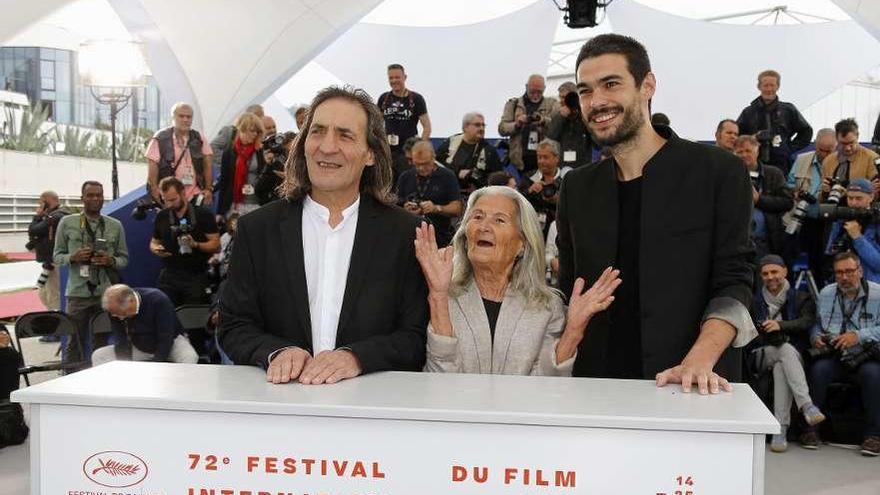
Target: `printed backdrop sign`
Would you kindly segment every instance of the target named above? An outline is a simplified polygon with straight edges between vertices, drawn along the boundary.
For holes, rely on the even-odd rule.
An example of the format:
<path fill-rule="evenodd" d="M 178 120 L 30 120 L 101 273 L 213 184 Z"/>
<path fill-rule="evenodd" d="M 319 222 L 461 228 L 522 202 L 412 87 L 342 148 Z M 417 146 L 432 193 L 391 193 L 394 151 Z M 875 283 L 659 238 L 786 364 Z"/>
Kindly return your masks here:
<path fill-rule="evenodd" d="M 341 418 L 47 405 L 39 406 L 39 461 L 41 493 L 75 495 L 381 495 L 439 494 L 474 495 L 578 494 L 673 495 L 740 495 L 752 493 L 754 444 L 752 435 L 417 421 Z"/>

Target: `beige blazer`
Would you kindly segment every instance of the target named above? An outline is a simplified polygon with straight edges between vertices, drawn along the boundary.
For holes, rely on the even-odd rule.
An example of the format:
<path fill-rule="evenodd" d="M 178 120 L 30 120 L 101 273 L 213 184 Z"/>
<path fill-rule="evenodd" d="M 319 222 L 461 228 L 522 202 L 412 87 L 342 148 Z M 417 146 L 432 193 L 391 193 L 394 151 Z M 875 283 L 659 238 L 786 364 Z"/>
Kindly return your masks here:
<path fill-rule="evenodd" d="M 506 294 L 501 306 L 496 326 L 494 346 L 491 337 L 488 320 L 480 293 L 475 283 L 471 282 L 465 293 L 449 300 L 449 311 L 455 337 L 437 335 L 429 323 L 427 335 L 427 356 L 425 372 L 442 372 L 492 374 L 571 376 L 574 357 L 557 364 L 555 348 L 565 326 L 565 307 L 559 297 L 554 297 L 550 309 L 526 307 L 525 297 L 520 294 Z"/>

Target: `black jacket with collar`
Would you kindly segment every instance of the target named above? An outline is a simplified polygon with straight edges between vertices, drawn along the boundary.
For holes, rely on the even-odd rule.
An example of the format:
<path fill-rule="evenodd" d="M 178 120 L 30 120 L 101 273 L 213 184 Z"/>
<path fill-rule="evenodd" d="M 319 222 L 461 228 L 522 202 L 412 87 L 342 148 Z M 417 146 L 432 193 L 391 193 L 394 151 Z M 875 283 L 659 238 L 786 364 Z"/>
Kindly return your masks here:
<path fill-rule="evenodd" d="M 710 301 L 742 305 L 743 318 L 747 320 L 752 297 L 754 251 L 749 236 L 752 202 L 750 181 L 742 162 L 735 156 L 719 148 L 682 140 L 668 128 L 657 126 L 656 131 L 669 140 L 643 168 L 639 272 L 643 374 L 645 379 L 653 379 L 656 373 L 679 364 L 696 341 L 704 314 Z M 617 169 L 614 159 L 608 159 L 568 172 L 563 181 L 557 216 L 560 269 L 560 288 L 569 296 L 576 277 L 584 277 L 590 284 L 616 260 L 618 233 L 618 192 Z M 604 376 L 606 352 L 611 329 L 608 312 L 604 311 L 591 319 L 578 352 L 573 374 L 577 376 Z M 740 352 L 731 348 L 724 353 L 715 370 L 727 378 L 735 380 L 741 376 Z"/>
<path fill-rule="evenodd" d="M 368 195 L 362 193 L 354 242 L 337 332 L 337 347 L 347 346 L 359 360 L 363 373 L 387 370 L 420 371 L 425 363 L 426 331 L 428 319 L 427 288 L 414 251 L 415 230 L 419 219 L 399 207 L 385 205 Z M 228 277 L 221 302 L 220 345 L 235 363 L 266 367 L 269 354 L 281 348 L 294 345 L 313 353 L 309 299 L 305 272 L 302 236 L 303 200 L 278 200 L 244 216 L 239 221 Z"/>
<path fill-rule="evenodd" d="M 763 213 L 767 229 L 767 233 L 770 252 L 781 256 L 785 254 L 785 246 L 786 236 L 782 219 L 783 215 L 794 207 L 793 191 L 787 186 L 786 179 L 781 170 L 774 166 L 759 164 L 761 181 L 762 185 L 758 200 L 754 207 Z"/>

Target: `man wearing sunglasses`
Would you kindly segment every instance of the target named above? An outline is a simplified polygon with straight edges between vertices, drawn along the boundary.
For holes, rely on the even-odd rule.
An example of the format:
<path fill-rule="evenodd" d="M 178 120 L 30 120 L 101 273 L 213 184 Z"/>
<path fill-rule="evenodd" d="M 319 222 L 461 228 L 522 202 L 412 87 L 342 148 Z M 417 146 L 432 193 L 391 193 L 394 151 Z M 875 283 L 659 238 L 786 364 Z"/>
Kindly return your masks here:
<path fill-rule="evenodd" d="M 116 344 L 97 348 L 92 355 L 93 366 L 119 359 L 138 361 L 171 362 L 178 363 L 197 363 L 199 357 L 184 334 L 184 330 L 176 315 L 173 303 L 162 291 L 150 288 L 132 288 L 123 284 L 117 284 L 106 289 L 102 296 L 102 307 L 111 316 L 111 326 Z"/>

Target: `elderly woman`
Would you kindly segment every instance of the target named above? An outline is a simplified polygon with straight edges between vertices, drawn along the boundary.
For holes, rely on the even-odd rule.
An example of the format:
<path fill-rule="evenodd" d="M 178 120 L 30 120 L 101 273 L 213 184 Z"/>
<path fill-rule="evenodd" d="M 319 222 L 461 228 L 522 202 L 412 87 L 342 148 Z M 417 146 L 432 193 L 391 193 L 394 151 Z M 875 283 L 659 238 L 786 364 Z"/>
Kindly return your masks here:
<path fill-rule="evenodd" d="M 585 283 L 581 278 L 576 281 L 567 314 L 560 296 L 545 284 L 544 244 L 536 214 L 530 203 L 518 191 L 502 186 L 488 186 L 470 195 L 465 216 L 449 248 L 437 249 L 433 228 L 423 223 L 417 230 L 415 243 L 416 253 L 429 287 L 430 323 L 428 329 L 426 371 L 531 375 L 570 375 L 578 346 L 583 338 L 586 326 L 593 315 L 606 309 L 613 300 L 613 293 L 619 284 L 618 271 L 608 268 L 588 291 L 583 292 Z"/>
<path fill-rule="evenodd" d="M 224 150 L 221 160 L 220 175 L 217 188 L 219 197 L 217 214 L 226 217 L 230 212 L 247 213 L 259 207 L 260 203 L 255 187 L 258 178 L 266 166 L 263 154 L 260 149 L 264 130 L 262 119 L 255 114 L 246 112 L 240 115 L 234 123 L 234 135 L 231 145 Z"/>

